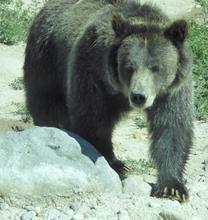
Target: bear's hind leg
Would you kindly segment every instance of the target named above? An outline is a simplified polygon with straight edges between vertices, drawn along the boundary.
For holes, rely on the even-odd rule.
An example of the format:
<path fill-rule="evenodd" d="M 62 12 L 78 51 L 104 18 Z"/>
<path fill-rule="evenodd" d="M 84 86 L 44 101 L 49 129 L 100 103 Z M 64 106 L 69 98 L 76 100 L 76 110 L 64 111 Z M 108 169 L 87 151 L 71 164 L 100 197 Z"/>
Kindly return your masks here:
<path fill-rule="evenodd" d="M 40 126 L 46 126 L 64 128 L 68 120 L 67 113 L 65 91 L 66 73 L 65 75 L 66 70 L 60 65 L 62 67 L 58 67 L 57 62 L 57 52 L 55 47 L 53 43 L 48 40 L 47 43 L 40 41 L 40 43 L 35 42 L 33 38 L 34 38 L 32 33 L 30 37 L 29 37 L 25 55 L 24 72 L 24 79 L 26 94 L 26 101 L 27 107 L 33 119 L 35 125 Z"/>
<path fill-rule="evenodd" d="M 33 118 L 34 124 L 37 126 L 45 126 L 50 127 L 65 128 L 65 126 L 67 122 L 67 110 L 65 106 L 65 104 L 64 95 L 60 94 L 53 93 L 52 91 L 49 91 L 49 93 L 44 93 L 44 90 L 43 92 L 39 94 L 35 94 L 27 100 L 27 105 L 31 114 Z"/>

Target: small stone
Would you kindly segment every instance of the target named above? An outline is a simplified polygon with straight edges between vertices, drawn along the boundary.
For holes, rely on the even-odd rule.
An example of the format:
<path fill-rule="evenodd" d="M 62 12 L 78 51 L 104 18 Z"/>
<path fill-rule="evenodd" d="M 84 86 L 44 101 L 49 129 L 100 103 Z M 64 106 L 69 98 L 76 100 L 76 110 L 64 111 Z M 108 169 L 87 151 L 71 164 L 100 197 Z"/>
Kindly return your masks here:
<path fill-rule="evenodd" d="M 28 211 L 35 211 L 35 207 L 31 205 L 24 205 L 23 208 L 24 209 Z"/>
<path fill-rule="evenodd" d="M 68 220 L 72 218 L 64 214 L 62 214 L 59 216 L 59 220 Z"/>
<path fill-rule="evenodd" d="M 84 218 L 84 216 L 80 214 L 77 214 L 73 216 L 72 220 L 83 220 Z"/>
<path fill-rule="evenodd" d="M 29 211 L 31 212 L 27 212 L 21 215 L 20 220 L 33 220 L 33 219 L 36 215 L 37 214 L 33 211 Z"/>
<path fill-rule="evenodd" d="M 74 215 L 74 211 L 71 209 L 70 209 L 66 211 L 66 214 L 70 217 L 72 217 Z"/>
<path fill-rule="evenodd" d="M 205 193 L 204 192 L 206 191 L 200 191 L 202 192 L 197 192 L 196 195 L 201 199 L 207 200 L 208 199 L 208 195 Z"/>
<path fill-rule="evenodd" d="M 84 211 L 84 216 L 85 218 L 89 218 L 89 219 L 93 217 L 96 217 L 96 211 L 95 207 L 90 207 L 90 209 L 88 209 L 85 213 Z"/>
<path fill-rule="evenodd" d="M 35 208 L 34 212 L 35 211 L 37 216 L 39 216 L 41 212 L 41 208 L 39 206 L 35 207 Z"/>
<path fill-rule="evenodd" d="M 9 205 L 6 203 L 1 203 L 0 206 L 0 210 L 8 210 L 9 209 Z"/>
<path fill-rule="evenodd" d="M 148 203 L 148 207 L 153 208 L 157 208 L 155 209 L 160 208 L 161 208 L 161 204 L 156 202 L 157 201 L 151 201 L 149 202 Z"/>
<path fill-rule="evenodd" d="M 59 218 L 60 216 L 60 212 L 56 209 L 52 209 L 48 211 L 47 220 L 55 220 Z"/>
<path fill-rule="evenodd" d="M 125 210 L 117 212 L 118 220 L 130 220 L 128 212 Z"/>
<path fill-rule="evenodd" d="M 80 207 L 80 203 L 79 202 L 75 202 L 71 204 L 70 204 L 69 208 L 73 210 L 75 212 L 77 212 L 78 211 Z"/>
<path fill-rule="evenodd" d="M 177 220 L 181 220 L 181 216 L 179 214 L 166 212 L 161 212 L 160 211 L 159 216 L 163 218 L 161 219 L 166 219 Z"/>
<path fill-rule="evenodd" d="M 140 195 L 141 196 L 145 196 L 149 195 L 151 191 L 151 187 L 148 183 L 144 182 L 144 181 L 141 177 L 134 175 L 132 175 L 130 176 L 123 181 L 123 192 L 126 193 L 135 193 Z"/>
<path fill-rule="evenodd" d="M 205 220 L 205 219 L 200 217 L 194 216 L 194 217 L 190 219 L 192 220 Z"/>

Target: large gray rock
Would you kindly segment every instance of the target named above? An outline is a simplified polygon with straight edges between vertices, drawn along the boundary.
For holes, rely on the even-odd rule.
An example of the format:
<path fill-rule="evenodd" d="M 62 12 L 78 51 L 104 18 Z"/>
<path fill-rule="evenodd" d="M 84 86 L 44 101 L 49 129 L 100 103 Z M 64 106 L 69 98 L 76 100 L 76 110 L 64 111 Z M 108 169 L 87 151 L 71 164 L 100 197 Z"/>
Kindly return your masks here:
<path fill-rule="evenodd" d="M 55 128 L 36 127 L 17 133 L 12 132 L 0 136 L 0 195 L 7 195 L 16 194 L 42 196 L 48 195 L 69 196 L 77 192 L 121 192 L 121 182 L 118 176 L 109 166 L 105 159 L 87 142 L 75 135 L 71 134 L 70 135 L 63 131 Z"/>

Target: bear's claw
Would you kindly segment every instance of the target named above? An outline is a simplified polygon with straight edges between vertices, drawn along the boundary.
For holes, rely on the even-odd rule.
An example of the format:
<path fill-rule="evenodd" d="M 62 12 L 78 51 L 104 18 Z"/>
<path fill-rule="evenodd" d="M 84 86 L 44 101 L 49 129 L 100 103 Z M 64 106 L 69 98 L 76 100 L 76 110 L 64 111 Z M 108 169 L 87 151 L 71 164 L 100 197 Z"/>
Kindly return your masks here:
<path fill-rule="evenodd" d="M 165 183 L 159 183 L 154 186 L 153 187 L 151 194 L 151 196 L 157 197 L 160 198 L 168 198 L 174 200 L 176 200 L 180 202 L 184 202 L 188 200 L 188 192 L 186 188 L 183 183 L 179 182 L 179 181 L 175 179 L 170 181 L 169 181 Z"/>
<path fill-rule="evenodd" d="M 114 160 L 111 162 L 110 161 L 110 166 L 120 175 L 124 175 L 125 173 L 129 171 L 129 169 L 125 164 L 125 163 L 119 160 L 116 159 Z"/>

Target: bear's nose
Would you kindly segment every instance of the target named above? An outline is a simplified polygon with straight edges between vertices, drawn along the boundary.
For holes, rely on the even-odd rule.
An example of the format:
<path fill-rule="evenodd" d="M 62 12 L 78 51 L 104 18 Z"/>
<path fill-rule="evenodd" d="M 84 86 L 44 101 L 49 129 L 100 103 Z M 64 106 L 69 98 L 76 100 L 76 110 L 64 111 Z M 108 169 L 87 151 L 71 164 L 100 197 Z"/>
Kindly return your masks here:
<path fill-rule="evenodd" d="M 145 103 L 147 99 L 145 95 L 141 93 L 136 93 L 132 92 L 130 95 L 130 98 L 132 102 L 133 103 L 138 106 L 141 106 L 145 104 L 143 103 Z"/>

